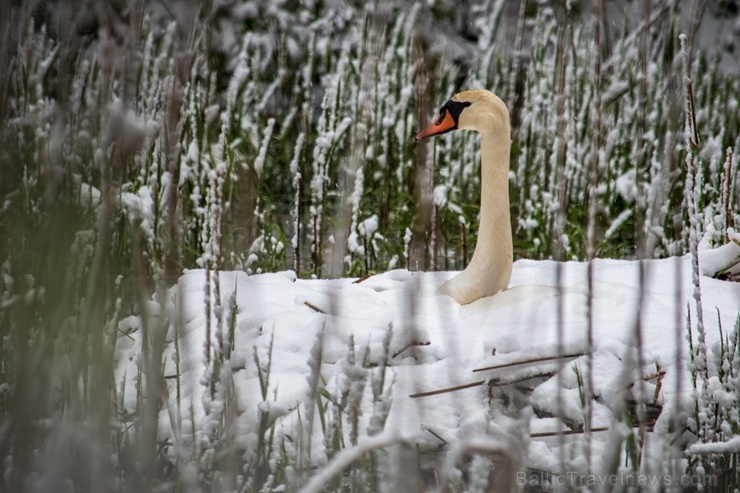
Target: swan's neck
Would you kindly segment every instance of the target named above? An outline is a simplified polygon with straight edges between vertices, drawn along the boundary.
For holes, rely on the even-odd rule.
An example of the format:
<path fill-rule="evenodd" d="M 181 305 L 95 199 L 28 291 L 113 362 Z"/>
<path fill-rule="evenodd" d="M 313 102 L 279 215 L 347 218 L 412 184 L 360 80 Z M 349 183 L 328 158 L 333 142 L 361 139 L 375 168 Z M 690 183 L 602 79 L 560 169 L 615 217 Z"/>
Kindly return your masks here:
<path fill-rule="evenodd" d="M 508 285 L 513 254 L 508 181 L 509 172 L 510 138 L 508 134 L 499 135 L 492 133 L 481 135 L 481 198 L 480 221 L 477 242 L 470 267 L 482 269 L 495 277 L 499 277 L 496 273 L 506 274 L 506 285 L 500 286 L 504 279 L 499 279 L 498 288 L 505 289 Z"/>
<path fill-rule="evenodd" d="M 481 148 L 481 198 L 480 221 L 477 242 L 471 262 L 463 272 L 443 285 L 440 292 L 451 296 L 461 304 L 467 304 L 483 297 L 492 295 L 508 288 L 512 270 L 513 256 L 512 234 L 510 220 L 508 176 L 509 172 L 510 136 L 508 127 L 500 130 L 482 134 L 480 142 Z"/>

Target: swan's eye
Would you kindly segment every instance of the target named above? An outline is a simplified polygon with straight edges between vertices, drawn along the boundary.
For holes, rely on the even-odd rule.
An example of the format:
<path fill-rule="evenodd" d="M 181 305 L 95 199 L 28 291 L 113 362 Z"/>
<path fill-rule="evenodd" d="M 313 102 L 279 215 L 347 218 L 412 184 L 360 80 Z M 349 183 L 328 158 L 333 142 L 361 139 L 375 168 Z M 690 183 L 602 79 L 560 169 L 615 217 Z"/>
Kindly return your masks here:
<path fill-rule="evenodd" d="M 438 126 L 441 125 L 444 119 L 446 114 L 446 111 L 443 107 L 440 111 L 440 115 L 436 122 L 434 123 Z"/>
<path fill-rule="evenodd" d="M 457 125 L 460 115 L 465 108 L 471 106 L 472 102 L 462 101 L 457 101 L 449 100 L 440 110 L 440 117 L 437 123 L 438 126 L 448 113 L 452 119 L 455 123 Z"/>

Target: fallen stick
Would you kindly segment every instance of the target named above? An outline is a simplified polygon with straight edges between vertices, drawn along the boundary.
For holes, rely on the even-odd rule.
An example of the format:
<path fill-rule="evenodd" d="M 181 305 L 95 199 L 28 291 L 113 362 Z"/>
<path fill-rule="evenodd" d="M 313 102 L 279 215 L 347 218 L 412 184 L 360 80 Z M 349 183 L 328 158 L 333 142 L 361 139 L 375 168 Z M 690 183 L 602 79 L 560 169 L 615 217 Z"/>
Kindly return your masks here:
<path fill-rule="evenodd" d="M 525 360 L 512 362 L 493 366 L 475 369 L 471 371 L 476 372 L 491 370 L 510 367 L 527 364 L 543 362 L 561 359 L 567 359 L 579 357 L 584 355 L 584 353 L 575 353 L 571 354 L 556 356 L 547 356 Z"/>

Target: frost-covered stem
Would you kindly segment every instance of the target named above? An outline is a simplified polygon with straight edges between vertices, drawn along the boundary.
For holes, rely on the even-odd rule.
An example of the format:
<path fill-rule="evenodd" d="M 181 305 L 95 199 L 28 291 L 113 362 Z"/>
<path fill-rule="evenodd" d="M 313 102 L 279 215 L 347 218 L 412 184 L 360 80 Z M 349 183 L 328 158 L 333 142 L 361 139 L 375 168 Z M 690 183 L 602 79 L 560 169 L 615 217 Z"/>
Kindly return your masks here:
<path fill-rule="evenodd" d="M 364 275 L 368 275 L 370 267 L 369 257 L 368 240 L 367 236 L 363 236 L 363 255 L 364 271 Z"/>
<path fill-rule="evenodd" d="M 684 306 L 683 293 L 683 283 L 678 280 L 683 279 L 683 258 L 676 256 L 673 260 L 675 266 L 674 273 L 674 303 L 675 309 L 674 313 L 675 317 L 674 322 L 674 345 L 675 349 L 673 366 L 677 369 L 684 369 L 684 364 L 683 353 L 684 349 L 683 342 L 685 338 L 684 331 L 683 306 Z M 681 433 L 686 425 L 682 417 L 683 403 L 681 390 L 682 390 L 684 371 L 676 371 L 674 395 L 675 395 L 673 417 L 674 430 L 678 433 Z M 683 451 L 677 446 L 671 450 L 673 457 L 673 467 L 671 471 L 676 478 L 679 471 L 680 458 L 683 458 Z M 674 440 L 675 444 L 679 440 Z"/>
<path fill-rule="evenodd" d="M 104 106 L 102 113 L 103 130 L 102 139 L 104 149 L 99 154 L 98 170 L 100 174 L 102 198 L 97 214 L 95 232 L 96 236 L 95 249 L 87 279 L 86 294 L 80 302 L 80 326 L 91 328 L 89 335 L 83 337 L 82 343 L 88 345 L 92 355 L 103 355 L 106 351 L 106 339 L 104 331 L 106 298 L 112 267 L 110 263 L 113 253 L 114 218 L 117 212 L 116 191 L 119 187 L 117 171 L 125 157 L 116 144 L 118 136 L 109 131 L 116 117 L 112 102 L 113 96 L 108 91 L 113 83 L 109 81 L 110 86 L 103 89 L 104 99 L 100 101 Z M 88 374 L 90 369 L 83 370 L 82 377 L 83 390 L 91 405 L 88 425 L 94 430 L 90 445 L 92 478 L 92 488 L 110 488 L 106 461 L 99 455 L 105 453 L 103 447 L 110 432 L 111 408 L 106 405 L 101 406 L 99 396 L 109 394 L 108 378 L 112 369 L 112 362 L 104 357 L 95 367 L 95 371 Z M 104 79 L 114 79 L 116 53 L 108 30 L 101 29 L 103 47 L 100 62 Z M 59 114 L 56 119 L 55 132 L 68 133 L 68 116 Z M 55 111 L 69 112 L 71 108 L 68 94 L 62 101 L 57 101 Z M 64 163 L 63 155 L 50 157 L 55 169 L 61 170 Z M 58 191 L 50 184 L 45 187 L 45 193 Z M 152 394 L 160 389 L 156 383 L 151 386 Z M 61 144 L 62 134 L 52 139 L 52 146 L 58 138 Z M 158 356 L 153 350 L 149 355 L 152 359 Z M 136 294 L 141 299 L 143 292 L 140 288 Z M 71 83 L 74 73 L 68 73 L 69 78 Z M 147 379 L 147 392 L 151 389 Z"/>
<path fill-rule="evenodd" d="M 178 312 L 173 324 L 173 339 L 174 351 L 175 377 L 176 381 L 175 388 L 176 407 L 175 412 L 175 418 L 173 424 L 173 429 L 177 448 L 176 452 L 180 455 L 184 455 L 185 450 L 182 443 L 182 390 L 181 367 L 182 355 L 180 345 L 181 345 L 180 338 L 182 334 L 184 316 L 183 315 L 183 306 L 178 303 Z M 178 282 L 177 291 L 178 299 L 184 299 L 185 294 L 182 287 Z"/>
<path fill-rule="evenodd" d="M 362 362 L 357 360 L 354 343 L 354 337 L 350 336 L 348 344 L 348 351 L 345 370 L 347 378 L 345 391 L 341 393 L 347 397 L 345 412 L 348 414 L 348 420 L 351 426 L 349 434 L 349 440 L 352 445 L 357 445 L 358 439 L 360 435 L 360 416 L 362 415 L 361 406 L 364 390 L 367 378 L 367 370 L 362 367 Z"/>
<path fill-rule="evenodd" d="M 318 394 L 318 388 L 323 357 L 323 346 L 326 327 L 326 320 L 318 333 L 307 363 L 310 370 L 306 378 L 308 385 L 307 395 L 304 401 L 306 413 L 306 423 L 303 431 L 302 442 L 299 452 L 299 466 L 305 470 L 308 466 L 310 462 L 312 453 L 312 446 L 313 424 L 315 415 L 316 401 Z"/>
<path fill-rule="evenodd" d="M 603 0 L 594 0 L 594 11 L 593 15 L 594 31 L 594 58 L 593 87 L 594 94 L 593 111 L 593 134 L 592 155 L 590 161 L 588 187 L 589 191 L 587 237 L 587 282 L 588 286 L 587 307 L 587 344 L 586 349 L 587 369 L 584 381 L 585 427 L 585 454 L 589 470 L 591 466 L 591 434 L 593 383 L 593 339 L 594 321 L 595 243 L 596 213 L 598 201 L 598 177 L 600 164 L 602 120 L 601 95 L 601 14 L 603 7 Z"/>
<path fill-rule="evenodd" d="M 321 105 L 322 110 L 318 123 L 318 130 L 311 163 L 312 176 L 310 184 L 311 190 L 311 199 L 312 239 L 311 249 L 314 274 L 320 276 L 323 262 L 322 248 L 322 226 L 324 214 L 325 193 L 329 176 L 329 167 L 333 152 L 342 136 L 352 122 L 349 116 L 338 122 L 338 113 L 341 108 L 343 85 L 345 73 L 347 69 L 349 53 L 349 46 L 345 45 L 340 56 L 333 74 L 329 76 L 330 80 L 327 86 Z"/>
<path fill-rule="evenodd" d="M 320 240 L 321 207 L 310 207 L 311 216 L 312 238 L 311 249 L 314 275 L 320 275 L 321 269 L 321 260 L 320 253 L 321 247 Z"/>
<path fill-rule="evenodd" d="M 220 268 L 221 208 L 221 199 L 223 184 L 223 178 L 222 174 L 225 170 L 223 159 L 226 129 L 224 124 L 219 143 L 216 147 L 216 162 L 212 169 L 206 167 L 203 171 L 205 180 L 208 186 L 206 193 L 206 205 L 203 232 L 201 237 L 203 253 L 199 263 L 205 268 L 204 301 L 206 332 L 205 349 L 205 361 L 210 367 L 212 355 L 213 316 L 216 316 L 216 333 L 218 333 L 221 315 L 219 272 Z M 207 166 L 209 160 L 204 160 Z"/>
<path fill-rule="evenodd" d="M 180 159 L 182 127 L 183 123 L 182 113 L 184 102 L 184 91 L 182 83 L 174 76 L 169 82 L 169 86 L 166 90 L 166 102 L 165 133 L 166 137 L 164 149 L 167 162 L 167 179 L 164 192 L 166 199 L 166 222 L 167 226 L 166 255 L 164 262 L 164 277 L 163 282 L 165 286 L 172 286 L 175 282 L 180 271 L 180 267 L 177 263 L 180 258 L 181 219 L 179 215 L 180 209 L 179 205 L 180 201 L 178 187 L 180 179 Z"/>
<path fill-rule="evenodd" d="M 521 64 L 524 38 L 524 34 L 526 23 L 526 12 L 528 0 L 520 0 L 518 15 L 518 21 L 513 58 L 510 73 L 508 98 L 509 102 L 508 107 L 511 114 L 512 138 L 518 133 L 521 101 L 522 95 L 518 90 L 519 81 L 523 74 Z"/>
<path fill-rule="evenodd" d="M 594 325 L 594 297 L 595 275 L 595 260 L 593 257 L 593 237 L 589 233 L 589 242 L 587 247 L 589 251 L 589 259 L 587 265 L 587 288 L 588 292 L 587 301 L 587 317 L 586 374 L 584 379 L 585 413 L 584 432 L 585 430 L 585 454 L 587 459 L 587 463 L 590 471 L 591 459 L 591 425 L 593 408 L 592 404 L 593 388 L 593 359 L 594 343 L 593 339 Z M 595 207 L 593 198 L 589 205 L 589 232 L 593 229 L 591 221 L 595 221 L 595 217 L 591 212 Z M 595 189 L 596 184 L 593 181 L 591 190 Z"/>
<path fill-rule="evenodd" d="M 0 10 L 0 66 L 7 67 L 0 72 L 0 121 L 6 122 L 10 107 L 9 103 L 12 99 L 11 82 L 13 75 L 18 72 L 11 68 L 17 61 L 14 56 L 15 43 L 11 42 L 11 36 L 13 23 L 12 21 L 16 13 L 10 8 L 10 4 L 6 4 Z"/>
<path fill-rule="evenodd" d="M 410 248 L 410 255 L 413 259 L 414 263 L 413 269 L 422 269 L 427 265 L 429 260 L 428 241 L 430 231 L 433 227 L 432 222 L 433 197 L 432 190 L 432 171 L 433 164 L 432 159 L 426 158 L 418 161 L 416 168 L 414 190 L 415 199 L 418 205 L 416 218 L 414 224 L 414 234 Z"/>
<path fill-rule="evenodd" d="M 412 238 L 413 234 L 410 228 L 407 227 L 403 238 L 404 242 L 404 249 L 403 253 L 404 261 L 404 268 L 408 270 L 410 266 L 409 267 L 410 259 L 410 245 Z"/>
<path fill-rule="evenodd" d="M 646 202 L 642 186 L 642 179 L 646 162 L 645 138 L 647 121 L 647 103 L 648 30 L 644 29 L 641 34 L 640 41 L 640 73 L 641 77 L 637 126 L 638 132 L 637 140 L 633 145 L 634 155 L 633 160 L 636 164 L 635 177 L 635 232 L 636 236 L 635 240 L 638 257 L 639 279 L 639 293 L 634 323 L 635 347 L 638 373 L 635 381 L 636 391 L 637 415 L 639 428 L 640 444 L 644 443 L 646 430 L 645 423 L 646 418 L 645 397 L 645 382 L 642 377 L 642 370 L 644 365 L 643 350 L 642 323 L 643 302 L 647 281 L 647 266 L 644 260 L 646 253 L 647 240 L 645 236 Z M 651 0 L 644 0 L 644 18 L 649 19 L 651 10 Z M 644 465 L 646 473 L 649 473 L 650 461 L 646 461 Z M 639 470 L 640 465 L 635 463 L 634 467 Z M 642 454 L 637 454 L 639 460 Z"/>
<path fill-rule="evenodd" d="M 140 220 L 132 223 L 134 237 L 132 243 L 136 272 L 141 284 L 136 291 L 137 301 L 139 305 L 141 325 L 144 336 L 142 340 L 142 359 L 143 373 L 146 377 L 146 397 L 143 401 L 143 407 L 140 421 L 141 425 L 139 432 L 138 452 L 141 459 L 142 469 L 141 473 L 145 481 L 153 477 L 156 454 L 156 439 L 158 432 L 158 421 L 159 403 L 164 391 L 162 384 L 163 380 L 158 379 L 161 362 L 161 355 L 152 344 L 157 338 L 151 336 L 152 331 L 157 323 L 150 313 L 147 297 L 147 288 L 143 281 L 146 277 L 144 246 L 144 237 Z"/>
<path fill-rule="evenodd" d="M 211 264 L 207 262 L 205 270 L 204 296 L 203 301 L 204 302 L 206 331 L 204 352 L 206 365 L 210 367 L 211 359 L 211 346 L 212 324 L 212 304 L 213 296 L 211 290 Z"/>
<path fill-rule="evenodd" d="M 322 469 L 313 476 L 305 486 L 301 489 L 299 493 L 319 493 L 325 490 L 325 485 L 349 466 L 360 459 L 369 452 L 380 449 L 385 449 L 402 441 L 395 433 L 387 432 L 386 433 L 365 439 L 352 447 L 344 450 L 334 456 L 330 462 Z"/>
<path fill-rule="evenodd" d="M 303 198 L 303 161 L 308 160 L 303 154 L 308 152 L 309 144 L 303 145 L 307 135 L 311 135 L 311 124 L 313 89 L 313 75 L 316 45 L 316 36 L 312 31 L 308 45 L 307 60 L 301 71 L 301 86 L 300 90 L 302 95 L 301 112 L 303 118 L 301 131 L 299 135 L 290 168 L 294 178 L 295 197 L 294 210 L 294 235 L 292 243 L 294 250 L 294 268 L 296 275 L 300 275 L 301 265 L 301 228 L 303 215 L 301 205 Z"/>
<path fill-rule="evenodd" d="M 696 314 L 697 344 L 696 352 L 692 352 L 692 372 L 695 384 L 695 407 L 696 433 L 701 442 L 712 441 L 710 424 L 714 414 L 709 388 L 708 354 L 703 319 L 703 309 L 701 295 L 701 278 L 698 251 L 700 220 L 698 216 L 697 203 L 701 188 L 701 179 L 700 166 L 695 170 L 695 157 L 698 150 L 699 143 L 690 73 L 690 54 L 687 50 L 687 38 L 685 34 L 680 34 L 684 96 L 685 127 L 684 131 L 685 145 L 685 172 L 684 199 L 687 209 L 689 221 L 689 250 L 691 255 L 693 292 Z M 702 382 L 700 388 L 696 388 L 697 378 Z M 702 468 L 701 459 L 695 468 Z"/>
<path fill-rule="evenodd" d="M 292 160 L 289 166 L 290 171 L 293 176 L 293 184 L 295 195 L 293 209 L 293 235 L 291 243 L 294 251 L 293 268 L 297 276 L 300 275 L 301 217 L 302 181 L 302 177 L 300 169 L 300 157 L 302 153 L 305 137 L 305 133 L 301 132 L 298 137 L 295 146 Z"/>
<path fill-rule="evenodd" d="M 431 267 L 433 271 L 437 271 L 439 269 L 438 260 L 437 237 L 439 206 L 439 204 L 433 204 L 431 210 L 431 217 L 430 246 L 432 263 Z"/>
<path fill-rule="evenodd" d="M 563 276 L 563 261 L 567 255 L 564 243 L 565 223 L 565 211 L 567 202 L 566 171 L 566 150 L 565 129 L 563 123 L 565 108 L 565 95 L 558 92 L 555 103 L 556 124 L 555 147 L 555 172 L 558 178 L 552 182 L 557 184 L 557 208 L 554 212 L 553 225 L 553 233 L 555 240 L 553 248 L 554 258 L 558 261 L 555 265 L 555 281 L 560 299 L 565 291 Z M 557 306 L 557 353 L 560 357 L 565 354 L 565 304 L 561 301 Z M 565 364 L 565 358 L 558 357 L 557 388 L 557 406 L 558 416 L 562 421 L 564 405 L 563 383 Z M 566 471 L 565 456 L 565 436 L 562 431 L 564 426 L 561 421 L 558 425 L 558 446 L 561 451 L 559 455 L 561 471 Z M 565 91 L 565 81 L 561 79 L 565 72 L 565 62 L 564 57 L 558 69 L 556 82 L 557 86 L 556 91 Z M 570 9 L 570 0 L 566 4 L 566 13 L 568 17 L 572 32 L 573 28 L 572 17 Z M 575 50 L 573 54 L 572 67 L 576 65 Z M 589 465 L 586 472 L 591 472 Z M 590 453 L 586 456 L 590 459 Z"/>
<path fill-rule="evenodd" d="M 216 327 L 216 355 L 219 360 L 223 361 L 223 345 L 222 332 L 223 316 L 220 291 L 221 244 L 221 230 L 222 200 L 224 179 L 223 175 L 226 169 L 222 154 L 218 160 L 214 170 L 210 173 L 211 181 L 211 190 L 209 207 L 211 210 L 210 218 L 211 242 L 211 263 L 212 267 L 211 280 L 213 284 L 213 305 Z"/>
<path fill-rule="evenodd" d="M 275 124 L 275 118 L 270 118 L 267 123 L 267 127 L 264 134 L 257 157 L 254 159 L 253 167 L 256 173 L 258 182 L 258 186 L 257 190 L 261 190 L 262 184 L 263 173 L 267 152 L 272 136 Z M 254 215 L 257 220 L 257 230 L 261 232 L 263 230 L 264 220 L 261 204 L 261 193 L 256 193 L 256 201 Z"/>
<path fill-rule="evenodd" d="M 460 216 L 460 221 L 459 221 L 461 233 L 461 245 L 463 265 L 463 270 L 467 268 L 468 260 L 468 254 L 467 235 L 468 225 L 463 216 Z"/>
<path fill-rule="evenodd" d="M 636 390 L 636 394 L 635 398 L 637 406 L 637 412 L 640 440 L 638 445 L 644 443 L 646 430 L 645 423 L 646 418 L 645 397 L 645 382 L 642 376 L 642 371 L 644 365 L 643 350 L 642 319 L 642 314 L 644 307 L 643 301 L 646 297 L 646 289 L 648 272 L 646 263 L 644 259 L 638 260 L 639 274 L 639 292 L 636 310 L 634 326 L 637 374 L 635 381 Z M 650 461 L 645 461 L 645 467 L 647 473 L 650 465 Z M 640 468 L 640 464 L 633 464 L 638 471 Z M 641 453 L 636 454 L 639 461 L 641 458 Z"/>
<path fill-rule="evenodd" d="M 733 178 L 732 170 L 733 150 L 731 146 L 726 149 L 726 155 L 723 170 L 721 186 L 721 201 L 722 231 L 723 242 L 727 243 L 730 241 L 728 229 L 732 226 L 732 210 L 731 206 L 732 198 L 731 194 Z"/>
<path fill-rule="evenodd" d="M 565 86 L 570 92 L 571 96 L 571 106 L 570 113 L 572 130 L 568 141 L 571 145 L 574 162 L 578 162 L 579 135 L 578 128 L 579 99 L 580 91 L 576 90 L 578 86 L 578 63 L 572 7 L 571 0 L 566 0 L 566 14 L 568 19 L 571 51 L 570 78 L 569 83 Z M 563 174 L 562 180 L 566 180 Z"/>
<path fill-rule="evenodd" d="M 703 16 L 706 10 L 709 0 L 694 0 L 693 4 L 693 8 L 691 13 L 689 31 L 687 47 L 688 48 L 687 53 L 689 66 L 691 66 L 693 59 L 693 49 Z M 683 48 L 683 42 L 682 45 L 682 52 Z"/>
<path fill-rule="evenodd" d="M 636 140 L 633 145 L 635 168 L 635 236 L 636 247 L 639 258 L 645 258 L 647 242 L 645 226 L 647 204 L 643 184 L 643 176 L 646 172 L 647 164 L 647 158 L 645 141 L 647 132 L 648 91 L 648 43 L 649 29 L 642 29 L 640 37 L 640 85 Z M 649 19 L 651 10 L 651 0 L 643 0 L 643 15 L 645 19 Z"/>
<path fill-rule="evenodd" d="M 695 362 L 696 370 L 702 374 L 705 382 L 708 378 L 707 353 L 701 296 L 701 287 L 698 252 L 699 230 L 700 224 L 698 216 L 696 200 L 698 191 L 701 184 L 695 182 L 695 153 L 699 143 L 697 131 L 692 88 L 692 81 L 690 77 L 690 55 L 686 47 L 687 39 L 686 34 L 680 34 L 682 57 L 682 70 L 685 104 L 684 108 L 685 118 L 685 161 L 686 167 L 685 174 L 684 197 L 688 210 L 689 226 L 689 248 L 692 264 L 692 280 L 694 288 L 693 296 L 696 306 L 696 325 L 698 337 L 698 354 Z"/>
<path fill-rule="evenodd" d="M 594 0 L 594 70 L 592 79 L 594 95 L 592 121 L 593 138 L 592 153 L 590 160 L 588 189 L 589 193 L 587 236 L 587 257 L 590 261 L 594 258 L 595 250 L 596 216 L 598 201 L 598 179 L 600 163 L 602 120 L 601 95 L 601 18 L 602 0 Z"/>
<path fill-rule="evenodd" d="M 124 67 L 123 72 L 123 98 L 127 105 L 135 106 L 138 95 L 137 93 L 139 88 L 138 80 L 141 69 L 141 43 L 144 14 L 144 2 L 141 0 L 133 0 L 129 2 L 130 22 L 130 30 L 128 40 L 129 45 L 123 56 L 123 63 Z"/>
<path fill-rule="evenodd" d="M 558 447 L 561 452 L 559 455 L 560 467 L 560 471 L 566 471 L 565 436 L 563 432 L 565 426 L 563 421 L 564 415 L 564 371 L 566 358 L 562 357 L 566 354 L 564 345 L 565 335 L 565 308 L 562 295 L 565 293 L 564 278 L 563 272 L 564 268 L 563 262 L 557 262 L 555 280 L 560 301 L 557 305 L 557 311 L 556 315 L 557 325 L 557 352 L 558 358 L 557 385 L 557 396 L 556 394 L 558 425 Z"/>
<path fill-rule="evenodd" d="M 541 140 L 543 149 L 542 152 L 543 155 L 542 160 L 543 164 L 537 178 L 539 187 L 544 191 L 550 192 L 551 178 L 551 158 L 552 158 L 550 142 L 549 107 L 548 103 L 542 103 L 542 129 Z M 564 30 L 561 26 L 558 26 L 558 46 L 557 53 L 561 55 L 561 64 L 563 50 L 561 49 Z M 560 80 L 560 75 L 565 72 L 559 65 L 556 69 L 556 78 Z M 564 91 L 558 92 L 556 88 L 557 95 L 555 96 L 556 100 L 560 100 L 564 101 Z M 548 219 L 552 216 L 551 211 L 547 210 Z M 546 224 L 549 228 L 550 223 Z M 553 203 L 549 202 L 548 206 Z"/>
<path fill-rule="evenodd" d="M 357 168 L 355 176 L 355 180 L 352 194 L 349 198 L 349 204 L 351 211 L 351 223 L 349 229 L 351 233 L 348 239 L 348 249 L 351 254 L 356 252 L 358 249 L 356 245 L 356 238 L 359 225 L 360 204 L 364 186 L 364 172 L 362 168 Z"/>
<path fill-rule="evenodd" d="M 362 198 L 365 186 L 363 156 L 365 147 L 368 143 L 368 126 L 363 115 L 370 112 L 369 106 L 371 103 L 368 98 L 360 102 L 359 95 L 354 98 L 353 112 L 357 121 L 353 128 L 351 140 L 351 156 L 342 177 L 342 203 L 340 209 L 343 213 L 339 217 L 340 221 L 336 224 L 335 245 L 331 264 L 332 276 L 341 276 L 344 263 L 350 268 L 352 261 L 352 255 L 362 252 L 364 258 L 365 274 L 368 274 L 369 267 L 367 235 L 363 233 L 363 246 L 358 245 L 359 220 L 361 209 Z M 346 191 L 351 188 L 351 192 L 348 196 Z"/>
<path fill-rule="evenodd" d="M 558 201 L 555 205 L 556 210 L 550 209 L 552 224 L 552 233 L 556 245 L 560 245 L 564 222 L 565 198 L 564 192 L 565 182 L 565 167 L 568 144 L 565 136 L 567 122 L 566 111 L 566 70 L 567 66 L 565 44 L 565 26 L 561 15 L 558 21 L 558 38 L 555 65 L 556 80 L 555 99 L 556 133 L 553 148 L 552 160 L 555 159 L 552 173 L 554 178 L 549 180 L 547 188 Z M 556 259 L 563 260 L 565 252 L 560 249 L 556 253 Z M 572 65 L 577 63 L 573 58 Z M 569 1 L 566 7 L 569 8 Z"/>
<path fill-rule="evenodd" d="M 685 34 L 680 34 L 680 39 L 682 55 L 682 78 L 684 93 L 684 108 L 685 122 L 684 135 L 687 153 L 686 158 L 687 167 L 693 169 L 694 159 L 693 151 L 699 144 L 699 140 L 698 131 L 696 125 L 696 116 L 695 111 L 692 80 L 690 76 L 691 68 L 690 55 L 687 49 L 687 39 Z"/>
<path fill-rule="evenodd" d="M 164 121 L 162 153 L 164 158 L 163 170 L 155 182 L 163 188 L 161 193 L 164 198 L 165 209 L 161 218 L 166 226 L 165 234 L 160 236 L 159 245 L 164 257 L 164 264 L 161 270 L 154 265 L 155 278 L 158 282 L 156 299 L 160 306 L 167 306 L 167 294 L 169 287 L 175 284 L 179 274 L 180 244 L 182 227 L 179 188 L 181 166 L 181 141 L 184 118 L 185 87 L 190 61 L 185 39 L 178 39 L 181 54 L 168 66 L 174 74 L 166 78 L 163 83 L 162 96 L 164 103 Z M 146 375 L 147 389 L 147 398 L 145 404 L 145 412 L 148 416 L 144 420 L 154 421 L 150 425 L 152 435 L 144 434 L 149 456 L 142 457 L 142 464 L 146 464 L 153 479 L 156 446 L 158 414 L 164 393 L 161 359 L 169 322 L 168 317 L 162 317 L 150 325 L 151 335 L 146 339 L 151 347 Z M 160 202 L 156 199 L 155 206 Z"/>

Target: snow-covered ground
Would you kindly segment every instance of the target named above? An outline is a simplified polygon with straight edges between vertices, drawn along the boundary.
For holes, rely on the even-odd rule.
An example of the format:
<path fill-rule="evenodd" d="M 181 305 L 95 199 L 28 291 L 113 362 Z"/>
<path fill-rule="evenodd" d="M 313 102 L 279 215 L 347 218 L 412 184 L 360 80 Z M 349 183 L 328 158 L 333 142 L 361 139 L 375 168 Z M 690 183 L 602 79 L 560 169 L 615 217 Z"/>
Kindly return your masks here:
<path fill-rule="evenodd" d="M 228 340 L 229 321 L 235 306 L 234 342 L 227 365 L 237 404 L 237 448 L 249 451 L 256 446 L 260 415 L 276 421 L 278 433 L 296 436 L 298 421 L 309 419 L 316 384 L 338 401 L 359 402 L 359 438 L 380 433 L 399 435 L 419 445 L 419 450 L 432 450 L 471 437 L 536 434 L 528 442 L 525 466 L 554 472 L 560 468 L 559 438 L 549 433 L 558 431 L 562 416 L 571 427 L 584 422 L 576 370 L 588 375 L 588 263 L 517 260 L 510 290 L 463 307 L 447 297 L 434 294 L 436 287 L 455 273 L 428 273 L 397 270 L 362 279 L 302 280 L 290 272 L 247 276 L 243 271 L 220 273 L 221 312 L 225 320 L 223 332 L 217 331 L 219 307 L 211 305 L 211 356 L 216 359 L 220 336 Z M 622 398 L 641 399 L 633 383 L 652 374 L 666 373 L 648 380 L 641 390 L 645 401 L 664 407 L 654 428 L 666 431 L 677 398 L 686 411 L 692 398 L 686 323 L 689 306 L 693 325 L 697 321 L 690 255 L 679 258 L 645 261 L 642 287 L 638 261 L 598 260 L 594 262 L 592 330 L 593 338 L 593 429 L 610 428 L 621 413 Z M 171 322 L 165 353 L 165 375 L 170 389 L 169 402 L 160 417 L 160 434 L 180 430 L 186 442 L 194 421 L 196 434 L 206 433 L 208 415 L 220 410 L 219 396 L 209 397 L 210 366 L 206 361 L 206 271 L 188 270 L 169 294 L 170 305 L 164 310 Z M 708 346 L 718 343 L 720 320 L 725 334 L 733 328 L 740 310 L 740 284 L 702 276 L 700 288 Z M 122 321 L 118 348 L 117 383 L 125 390 L 124 407 L 134 410 L 142 329 L 137 316 Z M 738 255 L 739 246 L 731 243 L 722 250 L 702 250 L 701 263 L 709 270 Z M 522 401 L 505 409 L 491 403 L 492 390 L 517 388 Z M 313 423 L 312 458 L 319 463 L 325 461 L 324 438 L 318 418 Z M 593 468 L 598 470 L 609 432 L 593 433 Z M 474 370 L 560 354 L 577 356 L 480 371 Z M 583 435 L 566 436 L 569 457 L 578 457 Z M 262 398 L 257 361 L 269 376 L 267 399 Z M 637 324 L 642 333 L 642 368 L 637 368 Z M 425 393 L 464 385 L 468 387 L 429 395 Z M 178 410 L 176 383 L 179 372 L 181 402 Z M 320 379 L 311 373 L 320 359 Z M 507 388 L 488 385 L 514 383 Z M 348 436 L 352 425 L 345 423 L 344 429 Z M 174 352 L 179 351 L 179 371 Z"/>

